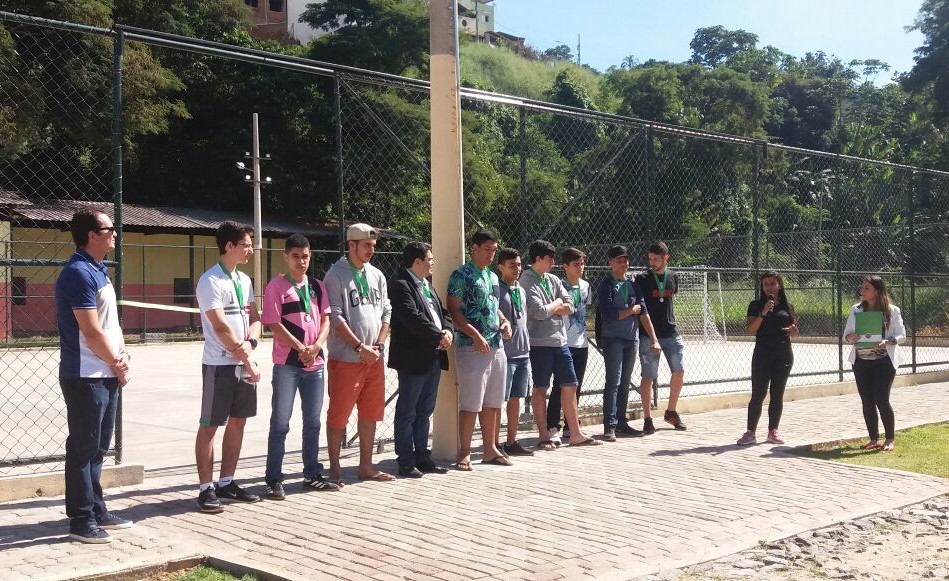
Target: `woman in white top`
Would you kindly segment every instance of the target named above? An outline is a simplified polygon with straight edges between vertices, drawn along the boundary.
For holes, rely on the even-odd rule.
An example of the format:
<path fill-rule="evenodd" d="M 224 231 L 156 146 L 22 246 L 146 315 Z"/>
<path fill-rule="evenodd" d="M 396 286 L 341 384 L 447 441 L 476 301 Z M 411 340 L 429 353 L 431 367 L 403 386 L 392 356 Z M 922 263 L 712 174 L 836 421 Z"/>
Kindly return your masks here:
<path fill-rule="evenodd" d="M 854 345 L 849 359 L 853 366 L 855 380 L 863 406 L 863 412 L 870 440 L 863 448 L 868 450 L 881 449 L 891 452 L 894 448 L 895 430 L 894 414 L 889 399 L 893 379 L 900 364 L 900 353 L 898 345 L 904 340 L 906 333 L 900 310 L 896 305 L 891 304 L 882 278 L 876 275 L 864 277 L 860 291 L 861 301 L 851 308 L 844 331 L 844 340 Z M 855 346 L 860 336 L 856 333 L 856 312 L 881 311 L 883 315 L 882 339 L 877 345 L 870 347 Z M 884 426 L 885 441 L 882 447 L 879 442 L 878 410 Z"/>

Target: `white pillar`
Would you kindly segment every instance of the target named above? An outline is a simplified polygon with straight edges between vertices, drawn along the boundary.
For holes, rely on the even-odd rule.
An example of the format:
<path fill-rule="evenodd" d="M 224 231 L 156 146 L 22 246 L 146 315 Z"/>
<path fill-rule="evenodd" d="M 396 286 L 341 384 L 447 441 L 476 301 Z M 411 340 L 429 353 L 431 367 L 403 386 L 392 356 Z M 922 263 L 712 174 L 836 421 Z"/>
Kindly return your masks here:
<path fill-rule="evenodd" d="M 464 262 L 464 231 L 463 210 L 461 128 L 459 84 L 457 9 L 456 0 L 430 0 L 430 59 L 431 89 L 430 99 L 431 147 L 431 187 L 432 237 L 433 253 L 436 257 L 433 279 L 436 287 L 447 301 L 447 283 L 451 272 Z M 433 453 L 435 457 L 454 461 L 459 453 L 457 380 L 454 353 L 450 351 L 450 371 L 442 374 L 433 421 Z"/>

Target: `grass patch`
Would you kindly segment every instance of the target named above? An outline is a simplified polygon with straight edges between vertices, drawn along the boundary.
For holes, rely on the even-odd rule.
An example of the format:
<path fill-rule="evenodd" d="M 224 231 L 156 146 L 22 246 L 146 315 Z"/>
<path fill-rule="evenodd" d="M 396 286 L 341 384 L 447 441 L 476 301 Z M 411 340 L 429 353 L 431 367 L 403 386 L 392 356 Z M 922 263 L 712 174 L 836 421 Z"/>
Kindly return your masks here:
<path fill-rule="evenodd" d="M 176 581 L 257 581 L 257 577 L 250 575 L 246 575 L 238 578 L 226 572 L 206 566 L 201 566 L 196 568 L 181 572 L 181 576 L 174 576 L 170 578 Z"/>
<path fill-rule="evenodd" d="M 893 452 L 867 451 L 860 448 L 868 440 L 864 439 L 856 443 L 839 446 L 828 449 L 807 450 L 800 452 L 802 456 L 851 464 L 895 469 L 945 478 L 949 478 L 949 423 L 940 423 L 898 431 L 896 435 L 896 448 Z"/>

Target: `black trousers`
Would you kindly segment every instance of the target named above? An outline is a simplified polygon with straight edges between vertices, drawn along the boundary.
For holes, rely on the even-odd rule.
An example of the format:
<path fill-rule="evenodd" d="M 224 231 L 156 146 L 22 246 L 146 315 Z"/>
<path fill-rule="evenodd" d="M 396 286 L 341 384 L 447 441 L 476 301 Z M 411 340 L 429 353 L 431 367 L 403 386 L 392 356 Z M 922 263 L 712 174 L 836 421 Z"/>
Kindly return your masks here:
<path fill-rule="evenodd" d="M 561 429 L 561 388 L 559 383 L 554 380 L 547 404 L 547 424 L 548 428 L 556 427 L 557 429 Z M 581 389 L 588 359 L 588 348 L 575 348 L 571 347 L 570 350 L 578 383 L 576 393 L 578 404 L 580 397 Z"/>
<path fill-rule="evenodd" d="M 748 406 L 747 431 L 755 432 L 762 412 L 764 398 L 770 392 L 770 398 L 768 412 L 769 421 L 768 426 L 769 431 L 778 429 L 783 409 L 783 397 L 785 389 L 793 364 L 793 354 L 790 341 L 777 344 L 756 344 L 752 361 L 752 396 Z"/>
<path fill-rule="evenodd" d="M 880 359 L 872 360 L 856 359 L 853 368 L 855 380 L 862 403 L 864 417 L 870 439 L 875 440 L 879 438 L 879 425 L 877 412 L 879 411 L 879 418 L 883 423 L 886 439 L 893 439 L 895 435 L 895 420 L 894 413 L 889 401 L 892 384 L 896 371 L 888 355 Z"/>

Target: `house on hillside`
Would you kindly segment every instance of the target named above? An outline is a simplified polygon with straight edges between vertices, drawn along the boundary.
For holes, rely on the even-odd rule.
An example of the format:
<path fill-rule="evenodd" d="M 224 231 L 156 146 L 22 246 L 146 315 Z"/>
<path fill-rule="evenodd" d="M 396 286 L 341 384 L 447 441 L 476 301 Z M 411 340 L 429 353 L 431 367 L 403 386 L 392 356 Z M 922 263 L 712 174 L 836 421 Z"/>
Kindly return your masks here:
<path fill-rule="evenodd" d="M 258 38 L 275 40 L 287 43 L 307 44 L 316 38 L 331 33 L 338 28 L 330 30 L 315 29 L 300 20 L 308 5 L 321 2 L 321 0 L 243 0 L 252 9 L 255 28 L 252 35 Z M 485 40 L 485 34 L 494 32 L 494 11 L 493 0 L 458 0 L 459 30 L 472 35 L 479 41 Z"/>

